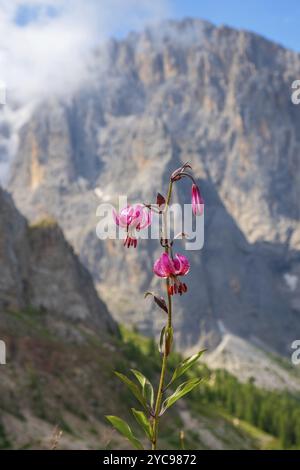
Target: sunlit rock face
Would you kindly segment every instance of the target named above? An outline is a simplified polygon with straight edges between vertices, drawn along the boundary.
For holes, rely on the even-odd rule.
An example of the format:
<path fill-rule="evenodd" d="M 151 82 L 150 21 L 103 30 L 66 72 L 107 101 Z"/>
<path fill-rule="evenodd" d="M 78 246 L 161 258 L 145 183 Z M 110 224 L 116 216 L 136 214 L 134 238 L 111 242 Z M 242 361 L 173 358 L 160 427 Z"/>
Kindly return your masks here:
<path fill-rule="evenodd" d="M 157 190 L 166 192 L 168 174 L 183 162 L 190 161 L 200 181 L 206 205 L 204 250 L 190 253 L 192 269 L 188 279 L 189 293 L 175 301 L 176 345 L 182 349 L 198 349 L 200 342 L 214 348 L 223 336 L 220 320 L 229 331 L 288 354 L 291 343 L 300 333 L 300 288 L 298 283 L 292 291 L 283 276 L 299 274 L 300 218 L 300 108 L 291 103 L 291 83 L 300 76 L 300 56 L 253 34 L 224 27 L 217 28 L 209 23 L 197 20 L 186 20 L 181 22 L 167 22 L 138 34 L 132 33 L 123 41 L 111 41 L 103 48 L 95 52 L 91 68 L 91 82 L 70 98 L 54 98 L 40 105 L 19 132 L 19 145 L 8 186 L 19 208 L 32 220 L 47 213 L 58 220 L 68 240 L 92 274 L 98 289 L 117 320 L 136 325 L 147 333 L 161 325 L 161 314 L 142 295 L 144 290 L 160 288 L 160 281 L 152 279 L 151 265 L 158 253 L 155 243 L 142 241 L 137 250 L 124 250 L 120 241 L 99 241 L 95 234 L 97 205 L 102 202 L 117 203 L 119 194 L 126 194 L 131 202 L 155 200 Z M 185 184 L 176 192 L 175 198 L 191 191 L 189 185 Z"/>

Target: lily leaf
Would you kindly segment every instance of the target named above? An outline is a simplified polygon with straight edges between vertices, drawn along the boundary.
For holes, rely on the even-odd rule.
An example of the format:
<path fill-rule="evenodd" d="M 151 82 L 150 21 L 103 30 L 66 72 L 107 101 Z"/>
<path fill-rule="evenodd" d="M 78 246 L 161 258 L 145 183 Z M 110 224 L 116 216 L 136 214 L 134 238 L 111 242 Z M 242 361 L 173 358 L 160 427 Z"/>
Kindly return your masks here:
<path fill-rule="evenodd" d="M 152 385 L 150 381 L 139 371 L 135 369 L 131 369 L 131 371 L 135 376 L 141 385 L 142 389 L 142 394 L 146 401 L 149 401 L 151 407 L 153 406 L 154 402 L 154 390 Z"/>
<path fill-rule="evenodd" d="M 197 386 L 198 386 L 202 379 L 200 378 L 194 378 L 185 382 L 178 386 L 178 387 L 173 394 L 168 397 L 163 403 L 162 408 L 160 414 L 160 416 L 170 407 L 177 401 L 191 391 Z"/>
<path fill-rule="evenodd" d="M 157 194 L 157 198 L 156 202 L 159 207 L 165 205 L 166 201 L 164 196 L 159 193 Z"/>
<path fill-rule="evenodd" d="M 125 383 L 135 397 L 142 405 L 145 409 L 146 410 L 148 410 L 147 404 L 142 392 L 138 386 L 131 380 L 128 377 L 121 373 L 115 371 L 116 376 L 124 383 Z"/>
<path fill-rule="evenodd" d="M 187 358 L 180 363 L 176 368 L 174 372 L 170 382 L 169 381 L 168 387 L 177 379 L 185 373 L 188 369 L 194 365 L 206 350 L 207 349 L 205 349 L 191 356 L 192 357 Z"/>
<path fill-rule="evenodd" d="M 132 412 L 137 422 L 141 427 L 151 442 L 152 439 L 152 429 L 148 419 L 143 411 L 139 411 L 133 408 L 132 407 Z"/>
<path fill-rule="evenodd" d="M 149 296 L 149 295 L 153 296 L 154 300 L 155 303 L 163 310 L 168 314 L 168 309 L 165 300 L 161 297 L 156 296 L 153 292 L 147 291 L 144 296 L 145 298 Z"/>
<path fill-rule="evenodd" d="M 141 372 L 135 369 L 131 369 L 131 371 L 135 376 L 141 385 L 143 389 L 145 385 L 148 380 Z"/>
<path fill-rule="evenodd" d="M 133 446 L 137 449 L 142 450 L 144 450 L 143 446 L 139 440 L 134 436 L 128 424 L 122 419 L 116 416 L 108 415 L 107 414 L 106 418 L 118 432 L 130 441 Z"/>

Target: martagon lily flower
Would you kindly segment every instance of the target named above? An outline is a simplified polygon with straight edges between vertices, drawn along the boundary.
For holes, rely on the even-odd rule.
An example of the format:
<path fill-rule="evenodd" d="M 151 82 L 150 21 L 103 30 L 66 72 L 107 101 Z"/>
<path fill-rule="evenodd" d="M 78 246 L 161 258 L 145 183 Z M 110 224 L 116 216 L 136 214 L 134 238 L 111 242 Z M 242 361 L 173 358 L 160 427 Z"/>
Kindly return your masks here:
<path fill-rule="evenodd" d="M 140 204 L 138 204 L 131 206 L 129 205 L 121 210 L 118 215 L 114 209 L 113 212 L 113 217 L 116 225 L 126 229 L 127 233 L 127 236 L 124 242 L 124 246 L 131 247 L 132 245 L 135 249 L 137 245 L 137 241 L 136 232 L 137 232 L 147 227 L 151 224 L 152 218 L 151 212 L 146 209 L 145 207 Z"/>
<path fill-rule="evenodd" d="M 156 305 L 165 312 L 167 318 L 160 335 L 159 346 L 162 356 L 160 376 L 156 393 L 151 393 L 150 400 L 143 394 L 145 408 L 149 411 L 148 416 L 142 413 L 142 419 L 139 411 L 132 409 L 133 414 L 143 431 L 146 429 L 151 449 L 155 451 L 158 445 L 159 425 L 162 416 L 168 408 L 168 401 L 170 397 L 165 399 L 165 391 L 181 373 L 174 373 L 170 382 L 166 385 L 168 366 L 168 359 L 173 349 L 174 330 L 173 325 L 173 294 L 183 295 L 187 290 L 187 285 L 182 281 L 182 277 L 187 275 L 190 269 L 189 260 L 182 254 L 173 252 L 174 242 L 177 238 L 185 238 L 186 234 L 182 232 L 173 238 L 169 235 L 168 222 L 166 215 L 171 204 L 173 185 L 185 178 L 189 178 L 192 183 L 192 196 L 191 203 L 194 216 L 202 215 L 204 211 L 204 202 L 193 175 L 191 165 L 187 162 L 173 172 L 170 177 L 167 191 L 165 195 L 157 193 L 156 203 L 144 205 L 139 204 L 123 208 L 118 215 L 114 210 L 113 215 L 116 224 L 126 230 L 127 236 L 123 245 L 137 247 L 137 231 L 147 227 L 152 221 L 152 213 L 158 213 L 161 224 L 160 246 L 163 250 L 153 266 L 153 272 L 160 278 L 164 279 L 163 283 L 167 292 L 167 299 L 149 291 L 145 293 L 145 297 L 152 296 Z M 116 416 L 108 415 L 107 420 L 138 449 L 144 449 L 143 444 L 132 433 L 126 422 Z M 176 400 L 199 385 L 201 379 L 193 379 L 178 386 Z M 200 351 L 177 366 L 176 371 L 181 370 L 184 364 L 193 365 L 200 357 L 204 351 Z M 139 371 L 131 370 L 140 383 L 146 383 L 154 390 L 150 382 Z M 126 384 L 131 383 L 131 379 L 117 372 L 118 377 Z M 129 387 L 139 401 L 134 389 Z"/>
<path fill-rule="evenodd" d="M 188 273 L 190 268 L 190 264 L 187 258 L 183 254 L 176 253 L 174 257 L 169 256 L 167 253 L 163 253 L 160 257 L 154 264 L 153 270 L 156 275 L 162 278 L 170 278 L 169 290 L 169 294 L 171 295 L 179 293 L 181 295 L 187 291 L 187 286 L 178 279 L 179 276 L 184 276 Z"/>
<path fill-rule="evenodd" d="M 192 209 L 195 216 L 201 216 L 203 213 L 204 201 L 201 195 L 199 187 L 194 183 L 193 182 L 192 189 Z"/>

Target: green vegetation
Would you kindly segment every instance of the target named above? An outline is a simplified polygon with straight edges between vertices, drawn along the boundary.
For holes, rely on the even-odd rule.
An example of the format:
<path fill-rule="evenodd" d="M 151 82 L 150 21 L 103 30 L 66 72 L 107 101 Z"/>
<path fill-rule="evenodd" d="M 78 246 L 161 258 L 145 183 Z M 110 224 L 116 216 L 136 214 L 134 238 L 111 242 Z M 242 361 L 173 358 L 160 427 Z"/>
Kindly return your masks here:
<path fill-rule="evenodd" d="M 27 418 L 25 411 L 30 410 L 32 415 L 64 430 L 67 435 L 83 440 L 83 429 L 87 440 L 93 442 L 98 432 L 97 444 L 107 448 L 119 448 L 125 441 L 115 440 L 116 436 L 102 438 L 104 415 L 117 411 L 119 416 L 128 422 L 139 439 L 143 437 L 134 418 L 129 415 L 128 408 L 135 407 L 139 410 L 138 405 L 127 389 L 113 374 L 113 369 L 123 373 L 129 369 L 138 369 L 157 386 L 160 370 L 160 354 L 155 341 L 122 327 L 120 338 L 111 339 L 106 343 L 93 331 L 77 327 L 76 332 L 82 341 L 66 342 L 47 326 L 45 312 L 29 308 L 22 312 L 10 312 L 2 315 L 3 331 L 8 338 L 13 336 L 18 348 L 10 368 L 2 368 L 7 378 L 0 383 L 1 398 L 0 414 L 5 413 L 25 422 Z M 203 382 L 184 401 L 189 414 L 186 422 L 176 406 L 170 408 L 170 413 L 165 415 L 161 423 L 161 448 L 172 449 L 179 447 L 179 430 L 185 430 L 185 449 L 201 449 L 218 447 L 218 443 L 229 448 L 299 448 L 300 424 L 300 398 L 287 393 L 265 391 L 256 387 L 254 383 L 242 384 L 231 375 L 222 371 L 212 372 L 203 364 L 195 365 L 182 378 L 186 380 L 202 376 Z M 0 448 L 14 447 L 14 435 L 10 430 L 8 438 L 5 431 L 5 422 L 0 420 Z M 175 367 L 182 360 L 181 355 L 173 352 L 170 358 L 170 370 L 167 380 L 171 380 Z M 30 448 L 37 439 L 33 434 L 20 444 Z M 50 442 L 51 433 L 44 440 Z M 209 433 L 213 440 L 206 440 Z M 11 388 L 5 384 L 15 384 Z M 169 393 L 175 392 L 175 386 Z"/>
<path fill-rule="evenodd" d="M 240 383 L 237 379 L 227 372 L 223 370 L 219 370 L 211 374 L 211 379 L 205 383 L 200 388 L 197 399 L 201 405 L 213 405 L 225 411 L 231 415 L 250 424 L 271 435 L 278 437 L 282 448 L 300 448 L 300 396 L 295 396 L 288 392 L 269 391 L 261 389 L 255 386 L 252 380 L 247 383 Z M 194 409 L 197 409 L 194 396 Z"/>
<path fill-rule="evenodd" d="M 29 226 L 31 230 L 32 229 L 45 229 L 57 226 L 57 222 L 53 217 L 49 216 L 42 218 L 33 223 Z"/>
<path fill-rule="evenodd" d="M 275 436 L 277 440 L 269 439 L 271 448 L 275 443 L 278 448 L 300 448 L 300 396 L 294 395 L 288 392 L 268 391 L 256 387 L 252 379 L 247 383 L 240 383 L 237 378 L 223 370 L 212 372 L 203 364 L 192 369 L 186 374 L 188 378 L 201 376 L 206 379 L 198 389 L 185 399 L 194 412 L 200 415 L 216 410 L 232 422 L 236 421 L 238 426 L 254 437 L 259 437 L 259 441 L 264 441 L 265 433 L 270 437 Z M 159 372 L 159 353 L 153 340 L 144 338 L 134 332 L 129 332 L 122 328 L 121 333 L 126 346 L 126 358 L 135 361 L 144 374 L 151 379 Z M 179 355 L 175 354 L 170 357 L 171 370 L 178 363 Z M 148 357 L 147 362 L 144 356 Z M 150 356 L 152 360 L 148 361 Z"/>

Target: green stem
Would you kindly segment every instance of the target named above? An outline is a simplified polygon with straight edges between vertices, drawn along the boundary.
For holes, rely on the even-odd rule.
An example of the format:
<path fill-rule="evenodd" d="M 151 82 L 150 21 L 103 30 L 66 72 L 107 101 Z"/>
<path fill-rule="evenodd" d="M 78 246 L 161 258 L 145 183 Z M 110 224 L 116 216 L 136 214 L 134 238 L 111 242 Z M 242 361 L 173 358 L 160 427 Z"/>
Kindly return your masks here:
<path fill-rule="evenodd" d="M 152 450 L 156 450 L 157 448 L 158 429 L 159 421 L 159 416 L 161 409 L 161 405 L 162 401 L 165 378 L 167 367 L 168 356 L 170 351 L 166 343 L 166 338 L 165 336 L 164 348 L 160 378 L 156 399 L 152 431 L 153 429 L 152 446 Z M 172 183 L 170 180 L 167 197 L 165 209 L 163 215 L 163 236 L 165 244 L 165 252 L 170 255 L 170 248 L 168 243 L 166 243 L 167 235 L 167 222 L 165 217 L 171 199 L 172 191 Z M 166 287 L 168 298 L 168 318 L 165 330 L 165 334 L 172 326 L 172 298 L 169 292 L 169 288 L 170 282 L 169 278 L 166 278 Z"/>

